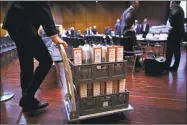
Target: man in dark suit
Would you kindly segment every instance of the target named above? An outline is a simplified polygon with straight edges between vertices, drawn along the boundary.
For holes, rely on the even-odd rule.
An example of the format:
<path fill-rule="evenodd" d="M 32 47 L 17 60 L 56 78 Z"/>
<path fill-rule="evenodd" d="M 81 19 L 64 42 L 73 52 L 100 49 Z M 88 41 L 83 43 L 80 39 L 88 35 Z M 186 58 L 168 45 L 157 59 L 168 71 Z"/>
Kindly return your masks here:
<path fill-rule="evenodd" d="M 92 28 L 93 27 L 89 27 L 88 34 L 89 35 L 93 35 Z"/>
<path fill-rule="evenodd" d="M 78 30 L 76 33 L 76 37 L 81 38 L 84 36 L 81 34 L 81 30 Z"/>
<path fill-rule="evenodd" d="M 75 37 L 76 33 L 75 35 L 74 27 L 71 27 L 70 32 L 71 30 L 71 35 L 69 36 L 74 37 Z"/>
<path fill-rule="evenodd" d="M 126 36 L 131 36 L 133 40 L 133 42 L 132 40 L 134 46 L 137 45 L 137 40 L 136 35 L 134 30 L 135 14 L 135 10 L 138 9 L 139 5 L 139 4 L 138 0 L 135 0 L 130 2 L 130 7 L 126 9 L 123 13 L 121 17 L 120 23 L 121 29 L 121 35 Z M 141 67 L 141 63 L 139 61 L 139 57 L 137 57 L 136 62 L 136 67 Z"/>
<path fill-rule="evenodd" d="M 93 27 L 92 31 L 95 36 L 97 32 L 96 26 L 93 26 Z"/>
<path fill-rule="evenodd" d="M 118 19 L 116 20 L 115 29 L 115 35 L 120 35 L 121 28 L 120 27 L 120 20 Z"/>
<path fill-rule="evenodd" d="M 89 28 L 86 28 L 85 35 L 89 35 Z"/>
<path fill-rule="evenodd" d="M 182 8 L 180 6 L 180 1 L 171 1 L 170 3 L 170 7 L 169 22 L 172 28 L 170 30 L 168 36 L 167 42 L 166 57 L 166 65 L 167 70 L 177 71 L 179 66 L 180 60 L 181 55 L 180 46 L 184 33 L 184 12 Z M 175 59 L 174 65 L 171 68 L 170 66 L 173 55 L 174 55 Z"/>
<path fill-rule="evenodd" d="M 134 44 L 135 46 L 136 44 L 136 35 L 134 31 L 134 27 L 132 26 L 134 26 L 135 18 L 135 8 L 136 10 L 139 6 L 139 2 L 136 0 L 130 2 L 130 7 L 124 11 L 121 17 L 120 22 L 121 31 L 121 35 L 126 36 L 132 36 Z"/>
<path fill-rule="evenodd" d="M 68 28 L 66 31 L 66 36 L 71 36 L 71 28 Z"/>
<path fill-rule="evenodd" d="M 143 37 L 147 37 L 146 36 L 149 32 L 149 24 L 147 23 L 147 19 L 145 17 L 144 22 L 143 26 L 142 24 L 141 32 L 143 35 Z"/>
<path fill-rule="evenodd" d="M 23 112 L 28 112 L 43 108 L 49 105 L 47 102 L 41 102 L 34 98 L 35 94 L 51 67 L 53 62 L 49 53 L 43 41 L 37 32 L 41 24 L 46 34 L 46 35 L 51 37 L 53 42 L 57 44 L 63 44 L 67 48 L 67 44 L 58 37 L 59 32 L 56 28 L 53 20 L 50 7 L 48 2 L 21 2 L 15 1 L 13 2 L 8 2 L 8 4 L 3 24 L 3 28 L 7 30 L 13 40 L 16 44 L 20 65 L 21 74 L 20 75 L 21 81 L 22 97 L 19 104 L 23 109 Z M 40 62 L 34 73 L 34 70 L 33 57 Z"/>
<path fill-rule="evenodd" d="M 105 29 L 105 33 L 103 34 L 107 35 L 111 35 L 111 30 L 109 26 L 108 25 Z"/>

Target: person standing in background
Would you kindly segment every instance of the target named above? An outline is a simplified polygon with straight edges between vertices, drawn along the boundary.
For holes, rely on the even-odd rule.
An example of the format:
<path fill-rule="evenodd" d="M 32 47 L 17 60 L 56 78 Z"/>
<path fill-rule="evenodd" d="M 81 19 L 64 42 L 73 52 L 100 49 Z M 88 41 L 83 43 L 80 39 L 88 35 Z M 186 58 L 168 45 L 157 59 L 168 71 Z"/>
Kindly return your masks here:
<path fill-rule="evenodd" d="M 135 10 L 138 9 L 139 5 L 139 4 L 138 0 L 134 0 L 130 2 L 130 7 L 125 10 L 122 15 L 120 20 L 121 34 L 121 35 L 126 36 L 132 36 L 133 38 L 134 45 L 138 44 L 136 42 L 136 35 L 134 31 L 134 27 L 133 27 L 135 20 Z"/>
<path fill-rule="evenodd" d="M 54 23 L 49 5 L 49 3 L 44 1 L 35 1 L 30 2 L 22 1 L 13 1 L 8 3 L 6 13 L 4 19 L 3 25 L 3 29 L 6 29 L 10 35 L 12 39 L 16 44 L 18 56 L 19 58 L 21 74 L 20 72 L 22 96 L 20 100 L 19 105 L 23 108 L 23 112 L 27 112 L 34 111 L 38 109 L 45 108 L 49 104 L 46 102 L 40 102 L 35 98 L 35 94 L 40 86 L 42 82 L 48 73 L 51 67 L 53 62 L 50 55 L 48 50 L 45 44 L 37 32 L 41 24 L 47 36 L 50 36 L 53 42 L 57 44 L 61 44 L 67 47 L 67 44 L 59 38 L 58 33 L 59 33 Z M 34 73 L 34 67 L 33 60 L 35 58 L 39 63 L 39 64 Z"/>
<path fill-rule="evenodd" d="M 166 70 L 177 71 L 180 63 L 180 59 L 181 55 L 180 46 L 184 33 L 184 11 L 180 6 L 180 1 L 171 1 L 170 4 L 170 8 L 169 21 L 171 28 L 169 31 L 168 37 L 167 40 L 166 57 Z M 173 56 L 174 54 L 175 60 L 174 65 L 171 67 L 170 68 L 171 62 Z"/>
<path fill-rule="evenodd" d="M 115 35 L 120 35 L 120 29 L 121 31 L 120 26 L 120 20 L 118 19 L 116 20 L 115 29 Z"/>
<path fill-rule="evenodd" d="M 138 20 L 135 20 L 134 31 L 135 29 L 136 34 L 140 34 L 141 32 L 141 24 L 138 24 Z"/>
<path fill-rule="evenodd" d="M 137 45 L 137 41 L 136 34 L 134 30 L 135 14 L 135 10 L 138 9 L 139 5 L 139 4 L 138 0 L 134 0 L 130 2 L 130 7 L 125 10 L 122 15 L 120 20 L 121 34 L 121 35 L 126 36 L 131 36 L 133 40 L 133 42 L 132 40 L 134 46 Z M 137 57 L 136 63 L 136 67 L 141 67 L 141 63 L 139 61 L 139 57 Z"/>
<path fill-rule="evenodd" d="M 146 36 L 149 32 L 149 27 L 150 27 L 148 23 L 147 24 L 147 19 L 145 17 L 144 22 L 141 29 L 141 34 L 142 32 L 144 39 Z"/>

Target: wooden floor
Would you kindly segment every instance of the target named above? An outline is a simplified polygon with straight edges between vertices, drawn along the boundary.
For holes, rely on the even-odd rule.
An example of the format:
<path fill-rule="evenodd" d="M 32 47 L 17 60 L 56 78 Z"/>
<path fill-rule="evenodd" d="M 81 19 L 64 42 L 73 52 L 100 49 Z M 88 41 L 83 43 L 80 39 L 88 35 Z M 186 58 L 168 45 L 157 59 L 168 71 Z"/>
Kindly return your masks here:
<path fill-rule="evenodd" d="M 183 124 L 187 123 L 186 116 L 186 64 L 186 50 L 183 50 L 181 60 L 180 67 L 177 73 L 170 72 L 168 75 L 164 75 L 159 77 L 155 77 L 145 76 L 144 72 L 138 72 L 133 75 L 129 70 L 127 77 L 127 88 L 130 92 L 130 103 L 135 109 L 124 116 L 119 114 L 115 115 L 82 121 L 82 123 L 106 123 L 137 124 L 145 123 L 154 124 L 160 124 L 158 123 L 166 124 L 168 123 Z M 19 100 L 21 96 L 21 93 L 19 81 L 19 73 L 20 73 L 18 60 L 16 60 L 9 65 L 3 68 L 1 72 L 4 91 L 10 91 L 15 93 L 15 97 L 13 99 L 1 104 L 1 109 L 0 118 L 1 124 L 38 124 L 62 124 L 67 123 L 66 118 L 64 111 L 62 92 L 60 85 L 55 84 L 54 73 L 52 74 L 53 71 L 50 72 L 44 82 L 41 88 L 37 94 L 37 98 L 44 100 L 49 102 L 49 107 L 45 110 L 38 112 L 34 114 L 23 114 L 21 109 L 18 105 Z"/>

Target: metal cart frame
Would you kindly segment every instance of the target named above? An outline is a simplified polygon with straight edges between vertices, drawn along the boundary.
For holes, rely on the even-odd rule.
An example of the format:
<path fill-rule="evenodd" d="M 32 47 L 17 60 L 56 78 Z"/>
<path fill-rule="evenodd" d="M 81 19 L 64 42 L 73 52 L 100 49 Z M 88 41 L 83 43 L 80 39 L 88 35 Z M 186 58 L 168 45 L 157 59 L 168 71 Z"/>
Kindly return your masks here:
<path fill-rule="evenodd" d="M 58 48 L 63 61 L 64 69 L 65 80 L 62 81 L 67 83 L 63 83 L 63 85 L 65 88 L 67 92 L 64 95 L 64 102 L 65 110 L 67 117 L 68 122 L 79 122 L 81 120 L 93 118 L 97 117 L 110 115 L 113 114 L 122 113 L 124 112 L 133 110 L 134 108 L 130 105 L 126 108 L 117 109 L 103 112 L 91 114 L 79 116 L 78 113 L 79 115 L 77 108 L 76 101 L 76 97 L 75 93 L 76 93 L 75 85 L 73 83 L 72 73 L 71 68 L 69 64 L 69 62 L 64 48 L 63 45 L 59 45 L 57 46 Z M 66 72 L 67 71 L 69 72 Z"/>

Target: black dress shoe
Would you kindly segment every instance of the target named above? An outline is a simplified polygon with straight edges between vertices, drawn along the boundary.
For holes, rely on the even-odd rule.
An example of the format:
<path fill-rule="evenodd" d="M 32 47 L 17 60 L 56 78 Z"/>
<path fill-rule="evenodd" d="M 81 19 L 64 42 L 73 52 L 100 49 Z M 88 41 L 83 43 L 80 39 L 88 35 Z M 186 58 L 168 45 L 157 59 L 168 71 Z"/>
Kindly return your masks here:
<path fill-rule="evenodd" d="M 34 106 L 30 106 L 22 107 L 23 110 L 21 111 L 26 112 L 32 112 L 37 110 L 42 109 L 48 106 L 49 104 L 46 102 L 39 102 L 38 104 Z"/>
<path fill-rule="evenodd" d="M 47 102 L 41 102 L 34 98 L 32 99 L 26 99 L 22 98 L 20 101 L 20 105 L 22 108 L 24 113 L 25 112 L 30 112 L 45 108 L 46 107 L 49 105 Z"/>

